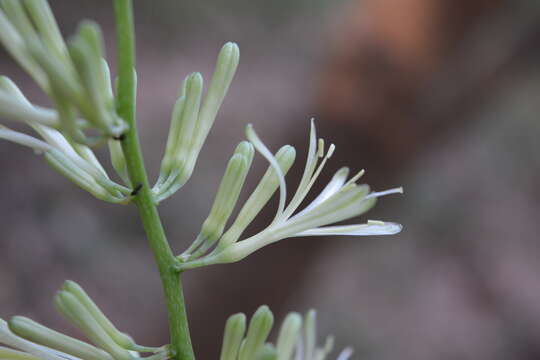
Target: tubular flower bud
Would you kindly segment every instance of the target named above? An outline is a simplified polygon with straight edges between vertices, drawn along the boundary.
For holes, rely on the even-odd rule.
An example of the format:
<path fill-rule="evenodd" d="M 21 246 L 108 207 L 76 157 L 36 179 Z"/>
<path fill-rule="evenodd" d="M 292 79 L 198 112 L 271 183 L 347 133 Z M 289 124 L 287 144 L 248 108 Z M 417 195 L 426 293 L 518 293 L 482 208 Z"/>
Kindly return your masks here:
<path fill-rule="evenodd" d="M 140 357 L 138 352 L 153 353 L 153 355 L 145 358 L 151 360 L 169 360 L 172 356 L 168 345 L 157 347 L 149 347 L 136 344 L 130 336 L 119 331 L 105 316 L 84 290 L 77 284 L 71 281 L 67 281 L 55 297 L 55 303 L 59 311 L 87 336 L 94 345 L 73 338 L 46 327 L 28 318 L 20 316 L 15 316 L 7 323 L 0 318 L 0 345 L 5 345 L 9 347 L 0 347 L 0 359 L 17 360 L 34 360 L 38 359 L 53 360 L 132 360 Z"/>
<path fill-rule="evenodd" d="M 187 77 L 182 86 L 179 97 L 173 110 L 170 129 L 167 144 L 161 166 L 160 176 L 153 190 L 156 202 L 160 202 L 174 193 L 188 181 L 191 176 L 201 149 L 212 126 L 236 71 L 239 60 L 239 47 L 234 43 L 226 43 L 222 48 L 218 56 L 214 73 L 210 82 L 209 88 L 203 102 L 202 95 L 203 78 L 198 72 Z"/>
<path fill-rule="evenodd" d="M 222 234 L 226 224 L 235 206 L 243 186 L 254 156 L 254 150 L 252 145 L 246 141 L 242 141 L 236 148 L 233 155 L 229 161 L 227 168 L 221 182 L 209 215 L 203 224 L 200 232 L 197 238 L 181 257 L 186 259 L 195 258 L 203 254 L 218 241 Z"/>
<path fill-rule="evenodd" d="M 230 316 L 226 323 L 223 342 L 221 351 L 220 360 L 237 360 L 241 344 L 244 337 L 246 325 L 246 316 L 240 313 Z"/>
<path fill-rule="evenodd" d="M 68 354 L 56 349 L 50 348 L 25 339 L 13 333 L 9 328 L 8 323 L 1 319 L 0 320 L 0 343 L 10 347 L 11 348 L 0 347 L 0 358 L 4 359 L 23 360 L 33 360 L 37 359 L 46 360 L 80 360 L 79 358 Z"/>
<path fill-rule="evenodd" d="M 48 328 L 30 319 L 20 316 L 14 316 L 9 322 L 9 329 L 17 335 L 25 339 L 44 346 L 62 351 L 66 353 L 83 359 L 94 360 L 112 360 L 112 357 L 104 351 L 81 341 Z"/>
<path fill-rule="evenodd" d="M 266 341 L 273 324 L 273 316 L 268 307 L 263 305 L 256 311 L 251 320 L 247 333 L 244 337 L 246 319 L 244 314 L 235 314 L 228 319 L 226 324 L 220 360 L 322 360 L 326 360 L 333 349 L 333 338 L 328 336 L 323 346 L 317 346 L 316 315 L 315 310 L 310 310 L 303 318 L 299 313 L 291 312 L 286 316 L 280 327 L 277 341 L 275 345 Z M 352 353 L 352 349 L 346 348 L 338 355 L 337 360 L 348 360 Z"/>
<path fill-rule="evenodd" d="M 264 305 L 259 307 L 252 317 L 250 322 L 245 341 L 241 348 L 238 360 L 249 360 L 254 359 L 264 345 L 267 338 L 273 325 L 274 318 L 272 313 L 267 306 Z"/>
<path fill-rule="evenodd" d="M 130 353 L 116 343 L 99 323 L 93 315 L 77 297 L 68 291 L 62 290 L 57 293 L 55 299 L 55 303 L 59 311 L 83 332 L 88 339 L 97 346 L 103 349 L 111 355 L 116 360 L 130 360 Z"/>

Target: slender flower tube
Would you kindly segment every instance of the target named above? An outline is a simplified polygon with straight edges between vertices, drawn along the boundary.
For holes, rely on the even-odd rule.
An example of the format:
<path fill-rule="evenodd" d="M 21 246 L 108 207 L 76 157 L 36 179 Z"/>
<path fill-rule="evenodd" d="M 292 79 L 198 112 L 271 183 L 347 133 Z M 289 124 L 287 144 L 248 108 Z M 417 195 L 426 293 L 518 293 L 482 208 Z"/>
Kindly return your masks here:
<path fill-rule="evenodd" d="M 378 197 L 403 192 L 401 187 L 379 192 L 372 192 L 367 184 L 360 185 L 356 183 L 364 173 L 363 169 L 347 181 L 349 171 L 347 167 L 338 170 L 320 194 L 310 203 L 301 210 L 298 210 L 326 164 L 336 149 L 332 143 L 325 151 L 324 139 L 317 139 L 315 127 L 312 120 L 310 132 L 310 143 L 303 175 L 297 188 L 289 203 L 286 205 L 287 189 L 284 174 L 294 159 L 294 148 L 285 147 L 274 157 L 254 131 L 251 125 L 247 127 L 246 136 L 258 152 L 270 162 L 271 176 L 266 175 L 242 209 L 237 219 L 221 238 L 214 250 L 205 256 L 199 252 L 197 257 L 179 257 L 178 270 L 183 270 L 207 265 L 239 261 L 260 248 L 285 238 L 304 236 L 342 235 L 356 236 L 375 235 L 389 235 L 399 233 L 403 227 L 397 223 L 371 220 L 361 224 L 328 226 L 363 214 L 374 206 Z M 245 239 L 239 240 L 241 234 L 277 189 L 279 186 L 279 202 L 274 220 L 264 229 L 258 233 Z"/>

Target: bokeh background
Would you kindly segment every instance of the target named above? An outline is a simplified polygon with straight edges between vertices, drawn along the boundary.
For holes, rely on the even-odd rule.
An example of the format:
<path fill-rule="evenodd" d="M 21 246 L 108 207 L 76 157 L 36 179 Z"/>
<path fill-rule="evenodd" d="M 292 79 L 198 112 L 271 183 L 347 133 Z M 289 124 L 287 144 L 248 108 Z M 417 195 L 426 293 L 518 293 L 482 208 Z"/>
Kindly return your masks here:
<path fill-rule="evenodd" d="M 289 177 L 292 185 L 298 181 L 307 148 L 309 118 L 315 115 L 320 135 L 338 146 L 322 182 L 341 166 L 367 170 L 365 180 L 378 190 L 403 184 L 406 195 L 383 198 L 367 217 L 404 223 L 404 232 L 393 237 L 339 238 L 297 238 L 279 242 L 237 264 L 204 268 L 184 275 L 193 342 L 200 359 L 217 359 L 224 322 L 228 315 L 241 311 L 251 314 L 259 304 L 268 304 L 280 320 L 288 311 L 318 308 L 320 334 L 335 334 L 337 348 L 353 345 L 356 360 L 540 359 L 540 141 L 540 6 L 533 0 L 266 0 L 135 1 L 139 82 L 139 122 L 148 167 L 155 178 L 177 89 L 186 74 L 199 70 L 209 79 L 219 46 L 232 39 L 240 44 L 242 54 L 239 70 L 189 184 L 160 207 L 170 240 L 177 253 L 189 245 L 207 214 L 227 160 L 248 122 L 254 123 L 261 136 L 274 149 L 287 142 L 299 150 L 298 164 Z M 52 297 L 65 278 L 81 283 L 116 324 L 144 344 L 159 345 L 167 341 L 166 317 L 158 276 L 134 208 L 106 204 L 94 199 L 47 167 L 43 159 L 20 147 L 4 142 L 0 144 L 0 317 L 22 314 L 77 335 L 53 309 Z M 114 30 L 110 1 L 50 0 L 65 34 L 71 34 L 82 17 L 98 20 L 107 35 L 108 54 L 114 64 Z M 0 53 L 1 73 L 11 76 L 36 103 L 47 104 L 46 100 L 4 52 Z M 247 188 L 251 189 L 266 166 L 260 157 Z M 271 208 L 255 225 L 264 226 L 273 212 Z"/>

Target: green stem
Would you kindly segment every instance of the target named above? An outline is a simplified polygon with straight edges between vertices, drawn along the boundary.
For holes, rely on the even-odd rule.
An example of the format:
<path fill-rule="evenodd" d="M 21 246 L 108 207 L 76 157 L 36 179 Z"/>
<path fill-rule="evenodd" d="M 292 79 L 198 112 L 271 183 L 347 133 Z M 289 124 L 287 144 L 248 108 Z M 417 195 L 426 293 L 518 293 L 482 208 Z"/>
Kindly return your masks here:
<path fill-rule="evenodd" d="M 128 123 L 129 129 L 121 140 L 130 179 L 134 189 L 134 202 L 138 209 L 149 243 L 154 255 L 162 282 L 167 305 L 171 340 L 171 346 L 177 360 L 194 360 L 194 355 L 190 338 L 186 310 L 180 278 L 180 273 L 175 270 L 176 261 L 165 235 L 157 209 L 154 203 L 144 164 L 138 136 L 135 118 L 136 88 L 134 49 L 134 34 L 132 4 L 131 0 L 114 0 L 117 31 L 118 80 L 117 95 L 118 101 L 117 108 L 118 114 Z"/>

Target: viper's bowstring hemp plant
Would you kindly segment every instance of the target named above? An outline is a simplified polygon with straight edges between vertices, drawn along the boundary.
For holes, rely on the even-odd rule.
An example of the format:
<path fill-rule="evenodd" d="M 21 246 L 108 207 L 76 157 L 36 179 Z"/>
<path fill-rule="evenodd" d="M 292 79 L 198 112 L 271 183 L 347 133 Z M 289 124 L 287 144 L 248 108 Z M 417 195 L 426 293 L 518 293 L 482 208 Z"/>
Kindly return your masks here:
<path fill-rule="evenodd" d="M 291 145 L 285 145 L 274 154 L 266 147 L 250 124 L 246 129 L 246 140 L 239 143 L 228 163 L 209 214 L 192 244 L 182 254 L 174 255 L 166 238 L 157 209 L 159 203 L 172 195 L 188 181 L 194 170 L 197 159 L 234 76 L 239 62 L 239 48 L 234 42 L 225 44 L 218 55 L 216 67 L 204 97 L 201 73 L 193 73 L 184 80 L 172 113 L 170 129 L 158 178 L 154 186 L 150 186 L 144 165 L 136 125 L 136 81 L 132 0 L 114 0 L 117 42 L 117 78 L 112 82 L 99 25 L 89 21 L 81 22 L 74 36 L 65 42 L 46 0 L 0 0 L 0 41 L 5 48 L 51 100 L 54 108 L 47 108 L 31 103 L 8 77 L 0 77 L 0 118 L 27 124 L 34 131 L 32 135 L 0 126 L 0 138 L 26 146 L 41 154 L 54 169 L 99 199 L 117 204 L 134 204 L 137 208 L 161 277 L 168 313 L 171 344 L 155 347 L 138 345 L 130 336 L 118 330 L 78 284 L 67 280 L 54 299 L 57 310 L 82 332 L 89 342 L 84 342 L 50 329 L 26 317 L 16 316 L 7 321 L 0 320 L 0 359 L 23 360 L 45 359 L 124 360 L 139 358 L 154 360 L 190 360 L 195 358 L 191 343 L 180 275 L 186 270 L 209 265 L 236 262 L 267 245 L 289 237 L 331 235 L 387 235 L 401 232 L 401 224 L 370 220 L 365 223 L 352 225 L 331 225 L 359 216 L 373 207 L 378 197 L 403 191 L 400 187 L 375 193 L 366 185 L 357 185 L 363 170 L 348 179 L 348 168 L 338 170 L 320 194 L 310 203 L 298 211 L 334 151 L 335 145 L 325 146 L 325 141 L 317 137 L 313 119 L 310 128 L 308 153 L 303 175 L 288 205 L 285 176 L 295 161 L 296 151 Z M 297 313 L 290 313 L 283 322 L 275 344 L 268 342 L 267 337 L 273 325 L 273 315 L 266 306 L 261 306 L 252 317 L 246 331 L 246 317 L 242 314 L 231 315 L 225 327 L 220 360 L 325 360 L 333 347 L 331 338 L 321 347 L 316 346 L 315 311 L 310 311 L 303 317 Z M 256 152 L 260 153 L 269 163 L 269 167 L 227 228 Z M 280 192 L 276 215 L 268 226 L 254 235 L 242 238 L 244 231 L 276 192 Z M 91 149 L 108 144 L 111 162 L 118 181 L 111 178 Z M 337 360 L 347 360 L 353 351 L 345 349 L 338 355 Z"/>

